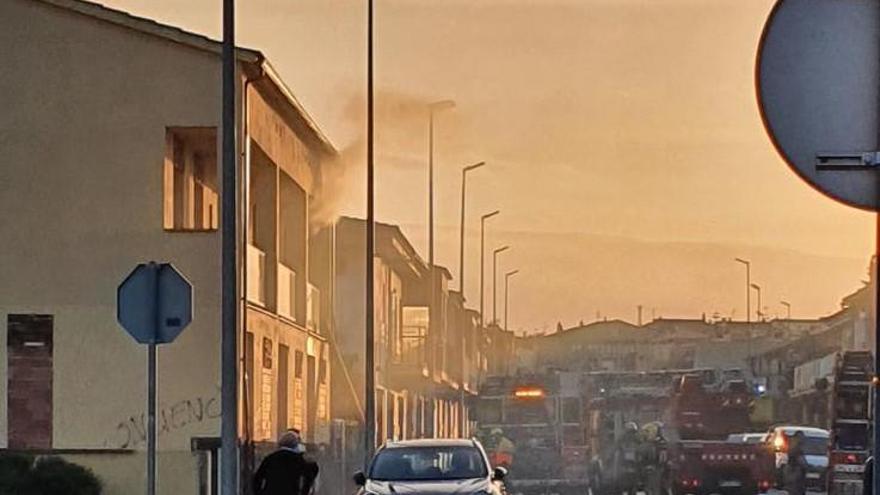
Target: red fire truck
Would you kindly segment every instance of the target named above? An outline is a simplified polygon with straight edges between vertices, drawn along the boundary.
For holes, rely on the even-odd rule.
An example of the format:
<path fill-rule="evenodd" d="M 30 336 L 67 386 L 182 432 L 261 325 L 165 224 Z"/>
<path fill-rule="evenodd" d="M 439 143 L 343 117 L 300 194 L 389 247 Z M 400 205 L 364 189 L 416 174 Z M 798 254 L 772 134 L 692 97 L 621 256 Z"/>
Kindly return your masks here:
<path fill-rule="evenodd" d="M 727 440 L 731 434 L 750 431 L 749 407 L 753 399 L 753 393 L 746 380 L 733 369 L 723 373 L 721 379 L 707 384 L 707 373 L 692 373 L 684 375 L 676 388 L 673 409 L 674 424 L 680 439 L 672 445 L 670 456 L 670 481 L 673 492 L 678 494 L 745 493 L 749 494 L 766 492 L 771 488 L 773 477 L 773 458 L 771 453 L 759 443 L 736 442 Z"/>
<path fill-rule="evenodd" d="M 835 370 L 832 394 L 832 417 L 831 438 L 829 451 L 828 484 L 828 495 L 861 495 L 865 462 L 870 454 L 871 424 L 871 382 L 873 374 L 873 358 L 869 352 L 846 352 L 839 356 Z"/>

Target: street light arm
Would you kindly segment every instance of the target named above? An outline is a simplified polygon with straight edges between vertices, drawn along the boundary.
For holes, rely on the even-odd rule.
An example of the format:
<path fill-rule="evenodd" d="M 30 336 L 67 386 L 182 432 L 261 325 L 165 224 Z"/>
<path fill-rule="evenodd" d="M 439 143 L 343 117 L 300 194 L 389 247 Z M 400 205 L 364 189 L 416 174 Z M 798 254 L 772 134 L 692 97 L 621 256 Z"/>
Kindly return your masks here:
<path fill-rule="evenodd" d="M 470 171 L 481 167 L 487 164 L 483 161 L 479 162 L 468 166 L 463 167 L 463 174 Z"/>
<path fill-rule="evenodd" d="M 455 101 L 446 99 L 448 100 L 442 100 L 434 102 L 428 105 L 429 109 L 432 113 L 436 111 L 455 108 L 456 104 Z"/>
<path fill-rule="evenodd" d="M 482 215 L 481 220 L 485 221 L 486 220 L 499 214 L 500 214 L 500 210 L 496 210 L 489 213 Z"/>

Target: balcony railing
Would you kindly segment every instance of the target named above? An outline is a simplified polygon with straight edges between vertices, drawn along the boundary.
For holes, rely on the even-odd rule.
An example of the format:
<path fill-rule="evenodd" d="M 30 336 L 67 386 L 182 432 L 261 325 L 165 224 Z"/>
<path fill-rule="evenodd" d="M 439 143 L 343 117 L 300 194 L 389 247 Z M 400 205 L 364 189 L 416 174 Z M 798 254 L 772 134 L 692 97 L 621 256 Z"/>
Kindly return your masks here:
<path fill-rule="evenodd" d="M 401 352 L 395 358 L 395 363 L 398 364 L 420 366 L 426 366 L 428 359 L 426 340 L 426 336 L 401 336 Z"/>
<path fill-rule="evenodd" d="M 295 321 L 296 320 L 295 313 L 296 274 L 293 270 L 282 263 L 278 263 L 278 314 Z"/>
<path fill-rule="evenodd" d="M 256 246 L 248 243 L 246 251 L 247 274 L 246 289 L 247 297 L 248 301 L 264 306 L 266 305 L 266 254 Z"/>

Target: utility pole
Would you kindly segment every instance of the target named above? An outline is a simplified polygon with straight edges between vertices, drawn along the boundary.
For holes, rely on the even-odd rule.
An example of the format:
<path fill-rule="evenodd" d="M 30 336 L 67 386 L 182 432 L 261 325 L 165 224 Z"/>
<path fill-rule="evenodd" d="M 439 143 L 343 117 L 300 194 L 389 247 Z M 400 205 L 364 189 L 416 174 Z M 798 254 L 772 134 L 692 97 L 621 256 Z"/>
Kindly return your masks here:
<path fill-rule="evenodd" d="M 234 0 L 223 0 L 222 83 L 222 134 L 221 283 L 221 426 L 220 485 L 222 495 L 238 495 L 239 477 L 238 399 L 238 310 L 236 210 L 237 183 L 236 170 L 236 80 Z"/>
<path fill-rule="evenodd" d="M 374 327 L 374 246 L 375 240 L 374 219 L 374 99 L 373 76 L 373 0 L 368 0 L 367 24 L 367 170 L 367 203 L 365 269 L 365 371 L 365 411 L 364 440 L 365 466 L 369 465 L 376 444 L 375 431 L 376 418 L 375 395 L 375 350 Z"/>

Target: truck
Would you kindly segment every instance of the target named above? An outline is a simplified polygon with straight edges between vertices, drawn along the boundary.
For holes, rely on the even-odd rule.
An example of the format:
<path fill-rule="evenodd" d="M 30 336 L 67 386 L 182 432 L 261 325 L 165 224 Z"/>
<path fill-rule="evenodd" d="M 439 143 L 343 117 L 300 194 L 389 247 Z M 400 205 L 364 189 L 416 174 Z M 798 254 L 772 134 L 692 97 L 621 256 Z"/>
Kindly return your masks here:
<path fill-rule="evenodd" d="M 743 376 L 730 370 L 712 383 L 707 383 L 706 374 L 692 373 L 682 376 L 675 390 L 672 413 L 674 426 L 679 436 L 670 453 L 670 489 L 676 494 L 745 493 L 766 493 L 773 486 L 774 460 L 772 453 L 760 442 L 755 443 L 731 441 L 731 435 L 738 433 L 748 433 L 751 427 L 749 410 L 753 399 L 753 391 Z"/>
<path fill-rule="evenodd" d="M 591 486 L 594 493 L 613 495 L 637 492 L 652 494 L 754 493 L 765 492 L 772 486 L 772 457 L 761 445 L 727 440 L 732 433 L 747 433 L 751 427 L 748 413 L 753 394 L 740 370 L 691 369 L 632 373 L 609 373 L 594 375 L 591 380 L 594 385 L 588 405 L 591 422 L 588 432 L 591 456 Z M 643 439 L 641 452 L 634 454 L 620 447 L 627 423 L 659 425 L 661 432 L 660 439 L 652 442 Z"/>
<path fill-rule="evenodd" d="M 772 460 L 761 446 L 725 442 L 729 433 L 748 432 L 751 391 L 737 370 L 687 369 L 640 372 L 569 372 L 563 371 L 490 377 L 485 380 L 476 401 L 477 421 L 480 432 L 486 436 L 501 432 L 506 443 L 514 445 L 512 456 L 498 456 L 496 462 L 509 462 L 508 491 L 513 494 L 573 494 L 632 495 L 637 492 L 653 495 L 673 493 L 698 494 L 721 492 L 757 493 L 769 488 Z M 639 429 L 635 448 L 623 448 L 633 437 L 632 425 Z M 650 441 L 645 436 L 648 425 L 658 432 Z M 495 439 L 489 439 L 487 449 L 492 458 Z"/>
<path fill-rule="evenodd" d="M 873 357 L 869 351 L 849 351 L 839 354 L 834 372 L 831 396 L 831 429 L 827 476 L 827 489 L 829 495 L 861 495 L 865 463 L 871 452 L 872 397 Z"/>
<path fill-rule="evenodd" d="M 580 387 L 581 373 L 552 371 L 544 373 L 486 377 L 476 403 L 478 428 L 493 464 L 509 464 L 510 474 L 505 481 L 508 493 L 529 495 L 538 494 L 585 494 L 588 489 L 586 453 L 582 411 L 582 397 Z M 514 453 L 499 452 L 496 437 L 500 432 L 505 444 L 512 444 Z"/>

